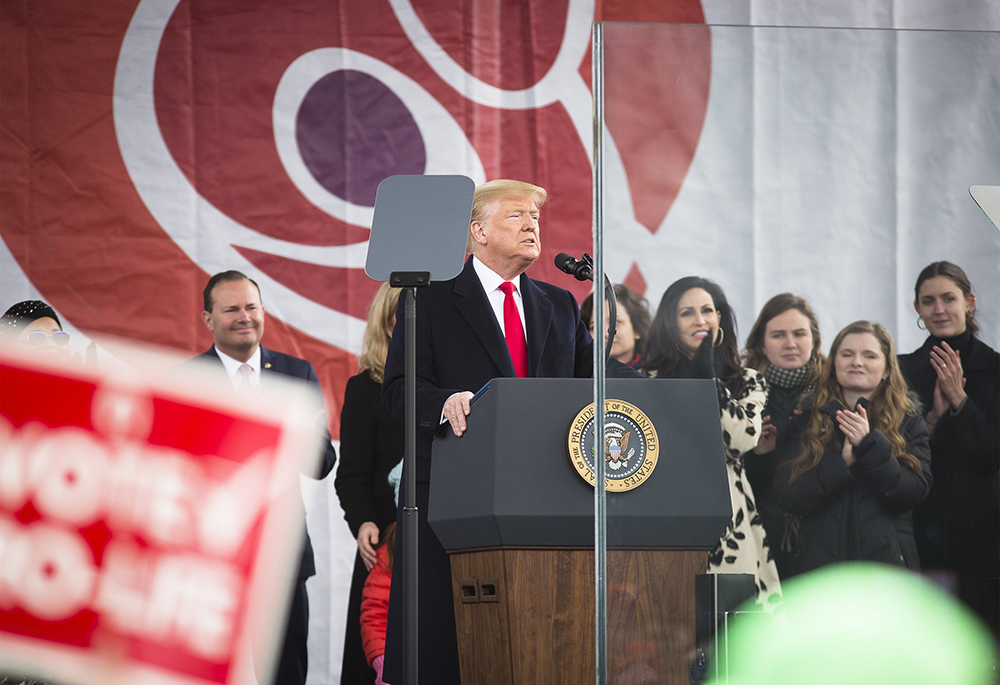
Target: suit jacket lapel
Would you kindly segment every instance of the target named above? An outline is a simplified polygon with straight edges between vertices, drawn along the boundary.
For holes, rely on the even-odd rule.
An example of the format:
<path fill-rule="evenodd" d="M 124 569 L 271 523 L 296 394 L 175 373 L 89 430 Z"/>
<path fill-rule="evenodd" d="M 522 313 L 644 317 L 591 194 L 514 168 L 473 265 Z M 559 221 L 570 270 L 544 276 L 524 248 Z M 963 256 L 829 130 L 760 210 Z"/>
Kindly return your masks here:
<path fill-rule="evenodd" d="M 503 376 L 516 376 L 503 332 L 500 328 L 489 301 L 476 274 L 470 257 L 462 271 L 456 279 L 454 289 L 456 309 L 468 323 L 498 368 Z"/>
<path fill-rule="evenodd" d="M 261 385 L 263 385 L 267 377 L 274 371 L 273 365 L 275 356 L 274 352 L 262 346 L 261 347 Z"/>
<path fill-rule="evenodd" d="M 526 333 L 528 352 L 528 364 L 529 376 L 536 377 L 541 360 L 544 353 L 546 340 L 549 332 L 549 323 L 552 319 L 552 305 L 541 289 L 537 287 L 531 279 L 522 273 L 520 285 L 526 322 Z"/>

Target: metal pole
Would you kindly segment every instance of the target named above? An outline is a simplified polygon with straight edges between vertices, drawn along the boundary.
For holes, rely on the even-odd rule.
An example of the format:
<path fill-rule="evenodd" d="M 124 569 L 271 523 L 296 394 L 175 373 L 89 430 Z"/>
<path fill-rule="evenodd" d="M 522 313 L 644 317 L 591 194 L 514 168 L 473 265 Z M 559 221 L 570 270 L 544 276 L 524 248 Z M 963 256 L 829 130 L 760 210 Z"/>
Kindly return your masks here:
<path fill-rule="evenodd" d="M 595 21 L 592 36 L 592 68 L 594 136 L 593 147 L 594 164 L 593 181 L 593 234 L 595 258 L 593 299 L 594 305 L 595 337 L 594 347 L 595 449 L 594 459 L 596 480 L 594 496 L 595 520 L 595 630 L 596 684 L 603 685 L 607 682 L 607 617 L 606 594 L 606 515 L 605 466 L 603 446 L 605 439 L 605 377 L 604 342 L 606 334 L 604 326 L 603 205 L 603 157 L 602 150 L 603 128 L 603 25 Z"/>
<path fill-rule="evenodd" d="M 418 514 L 415 477 L 416 461 L 416 287 L 408 287 L 403 290 L 405 306 L 405 408 L 404 507 L 402 549 L 405 562 L 404 572 L 403 619 L 404 633 L 403 656 L 405 685 L 417 685 L 418 681 Z"/>

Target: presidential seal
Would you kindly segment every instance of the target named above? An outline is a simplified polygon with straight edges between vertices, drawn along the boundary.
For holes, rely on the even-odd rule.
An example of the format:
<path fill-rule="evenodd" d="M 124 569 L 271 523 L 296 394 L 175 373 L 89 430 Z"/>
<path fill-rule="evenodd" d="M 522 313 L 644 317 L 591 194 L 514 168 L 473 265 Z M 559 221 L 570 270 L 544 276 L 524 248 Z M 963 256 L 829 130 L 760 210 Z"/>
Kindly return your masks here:
<path fill-rule="evenodd" d="M 595 454 L 600 454 L 605 462 L 605 486 L 608 491 L 626 491 L 638 487 L 649 477 L 656 465 L 658 454 L 658 437 L 651 420 L 636 406 L 620 400 L 606 399 L 605 404 L 605 441 L 600 450 L 596 449 L 596 432 L 594 403 L 590 404 L 580 411 L 571 424 L 568 439 L 568 448 L 570 460 L 577 473 L 592 486 L 596 482 Z"/>

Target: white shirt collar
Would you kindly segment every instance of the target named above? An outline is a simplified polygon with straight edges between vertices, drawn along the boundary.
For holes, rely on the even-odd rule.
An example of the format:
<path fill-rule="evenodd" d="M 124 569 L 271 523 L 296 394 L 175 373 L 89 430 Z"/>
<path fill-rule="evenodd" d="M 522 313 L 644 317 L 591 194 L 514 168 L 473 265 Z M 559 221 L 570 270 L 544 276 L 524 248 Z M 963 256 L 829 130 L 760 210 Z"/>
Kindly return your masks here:
<path fill-rule="evenodd" d="M 227 375 L 235 387 L 238 382 L 238 371 L 244 362 L 235 359 L 221 351 L 218 347 L 214 347 L 216 352 L 223 364 L 226 371 Z M 251 376 L 252 382 L 259 384 L 260 380 L 261 358 L 261 348 L 259 344 L 254 353 L 246 363 L 252 367 L 254 373 Z"/>
<path fill-rule="evenodd" d="M 476 273 L 480 280 L 485 292 L 488 294 L 498 289 L 505 280 L 475 256 L 473 256 L 473 265 Z M 515 288 L 515 292 L 520 296 L 520 277 L 516 277 L 512 282 Z"/>

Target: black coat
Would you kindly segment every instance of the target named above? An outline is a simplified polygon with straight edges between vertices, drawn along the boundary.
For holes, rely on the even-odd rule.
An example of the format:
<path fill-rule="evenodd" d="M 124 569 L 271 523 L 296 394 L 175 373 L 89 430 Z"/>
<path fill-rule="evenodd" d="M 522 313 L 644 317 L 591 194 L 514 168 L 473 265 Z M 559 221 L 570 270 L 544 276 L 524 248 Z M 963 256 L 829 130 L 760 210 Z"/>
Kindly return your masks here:
<path fill-rule="evenodd" d="M 402 459 L 404 451 L 403 424 L 390 415 L 380 398 L 381 385 L 373 380 L 366 370 L 348 379 L 341 414 L 341 432 L 340 461 L 334 485 L 352 535 L 356 539 L 361 525 L 367 521 L 375 522 L 382 535 L 389 524 L 396 520 L 396 505 L 393 489 L 387 481 L 388 472 Z M 374 682 L 374 671 L 369 667 L 363 647 L 360 624 L 362 592 L 368 572 L 358 551 L 355 560 L 348 603 L 341 677 L 341 685 L 357 685 Z"/>
<path fill-rule="evenodd" d="M 352 536 L 356 538 L 362 523 L 369 521 L 376 523 L 381 531 L 395 520 L 396 506 L 394 491 L 387 481 L 388 474 L 404 455 L 403 424 L 391 415 L 381 400 L 381 385 L 373 381 L 367 369 L 347 380 L 341 415 L 341 433 L 340 462 L 334 484 Z"/>
<path fill-rule="evenodd" d="M 757 508 L 767 535 L 768 547 L 782 579 L 794 571 L 795 559 L 791 557 L 795 541 L 795 532 L 798 517 L 787 511 L 781 504 L 773 490 L 779 453 L 778 449 L 788 437 L 789 425 L 803 401 L 803 393 L 814 386 L 806 385 L 784 387 L 771 383 L 769 387 L 768 398 L 763 414 L 770 417 L 771 424 L 776 428 L 776 446 L 774 452 L 758 455 L 753 450 L 744 454 L 744 471 L 755 496 Z"/>
<path fill-rule="evenodd" d="M 919 568 L 912 526 L 912 509 L 926 497 L 931 485 L 931 469 L 927 430 L 923 419 L 915 414 L 905 416 L 901 428 L 909 453 L 918 459 L 922 470 L 916 473 L 900 463 L 892 452 L 888 437 L 873 428 L 855 449 L 856 463 L 848 469 L 841 455 L 844 437 L 835 422 L 835 435 L 827 445 L 821 462 L 792 482 L 788 482 L 789 465 L 800 453 L 801 435 L 808 423 L 809 413 L 804 413 L 791 419 L 788 438 L 778 447 L 779 464 L 774 483 L 774 491 L 783 506 L 802 517 L 799 530 L 797 562 L 793 573 L 803 573 L 835 562 L 860 560 L 875 561 L 911 568 Z M 822 409 L 833 417 L 838 405 L 832 402 Z"/>
<path fill-rule="evenodd" d="M 957 413 L 945 412 L 930 439 L 934 485 L 926 501 L 914 511 L 914 518 L 918 548 L 923 566 L 955 572 L 958 577 L 960 596 L 997 630 L 998 622 L 996 596 L 985 589 L 986 582 L 994 583 L 1000 571 L 1000 413 L 1000 354 L 978 339 L 966 333 L 947 342 L 960 353 L 966 384 L 967 401 Z M 930 364 L 930 349 L 942 341 L 931 336 L 917 351 L 899 357 L 901 370 L 912 390 L 918 394 L 926 412 L 932 407 L 936 373 Z"/>
<path fill-rule="evenodd" d="M 416 468 L 418 519 L 420 682 L 442 684 L 460 682 L 449 557 L 427 523 L 432 439 L 447 429 L 439 421 L 446 398 L 459 391 L 476 391 L 494 377 L 515 377 L 506 340 L 470 258 L 456 279 L 433 283 L 419 291 L 416 304 L 416 365 L 417 421 Z M 569 291 L 522 275 L 519 282 L 524 307 L 529 377 L 591 377 L 593 342 L 575 299 Z M 401 501 L 397 514 L 397 530 L 383 678 L 392 683 L 402 683 L 402 570 L 406 563 L 403 547 L 405 534 Z M 401 297 L 386 363 L 382 397 L 393 415 L 402 421 L 405 415 L 405 300 Z M 639 373 L 612 358 L 607 374 L 640 378 Z"/>

